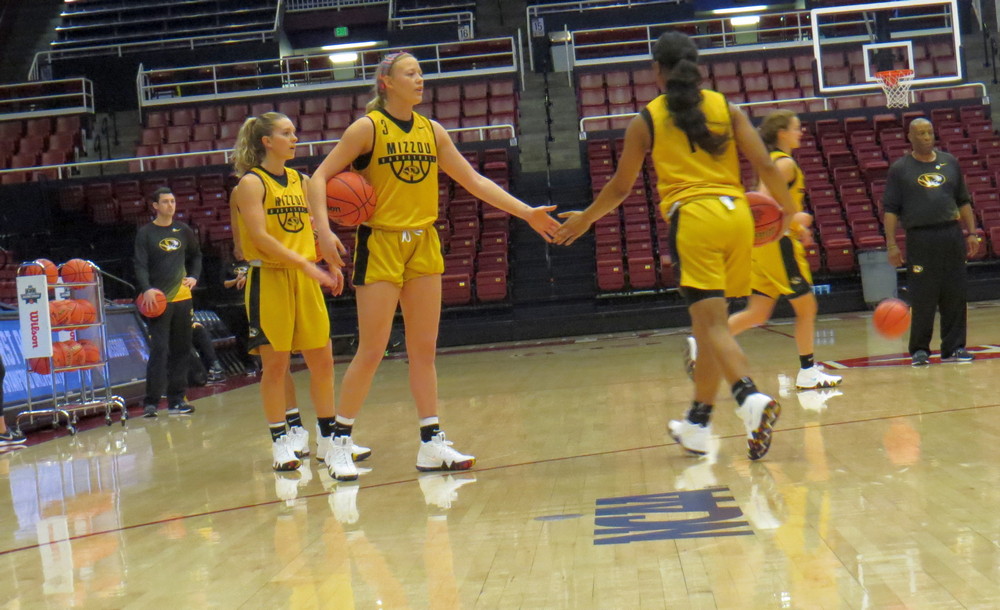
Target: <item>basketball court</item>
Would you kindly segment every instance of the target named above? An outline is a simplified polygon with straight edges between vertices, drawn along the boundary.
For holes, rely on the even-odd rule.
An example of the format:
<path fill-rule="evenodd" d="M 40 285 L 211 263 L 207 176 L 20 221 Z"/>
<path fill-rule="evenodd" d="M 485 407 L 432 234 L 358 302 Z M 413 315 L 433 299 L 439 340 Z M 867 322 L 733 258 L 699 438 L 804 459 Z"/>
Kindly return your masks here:
<path fill-rule="evenodd" d="M 537 608 L 990 607 L 1000 604 L 997 443 L 1000 439 L 995 379 L 1000 373 L 998 303 L 981 303 L 970 310 L 970 349 L 980 357 L 973 363 L 910 368 L 903 341 L 876 337 L 866 313 L 819 319 L 816 354 L 846 378 L 840 391 L 795 393 L 791 386 L 797 360 L 789 319 L 745 333 L 741 339 L 761 388 L 778 397 L 784 406 L 770 454 L 751 464 L 732 400 L 721 391 L 714 422 L 719 450 L 705 459 L 690 458 L 665 434 L 666 421 L 683 413 L 692 393 L 680 356 L 684 329 L 449 349 L 438 358 L 443 421 L 456 446 L 479 457 L 476 468 L 463 474 L 419 474 L 414 468 L 417 432 L 403 360 L 386 360 L 356 428 L 356 439 L 375 451 L 357 483 L 334 483 L 315 459 L 306 460 L 298 479 L 272 473 L 269 446 L 256 384 L 197 400 L 196 415 L 132 420 L 0 454 L 0 466 L 10 486 L 1 490 L 0 587 L 11 607 Z M 307 373 L 295 373 L 300 398 L 306 396 Z"/>

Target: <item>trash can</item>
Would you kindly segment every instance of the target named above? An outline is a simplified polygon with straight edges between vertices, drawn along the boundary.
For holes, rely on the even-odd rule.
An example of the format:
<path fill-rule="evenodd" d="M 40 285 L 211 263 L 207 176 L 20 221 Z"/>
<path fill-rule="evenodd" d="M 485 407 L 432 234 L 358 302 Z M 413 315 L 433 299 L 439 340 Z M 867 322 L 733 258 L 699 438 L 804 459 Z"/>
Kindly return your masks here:
<path fill-rule="evenodd" d="M 857 254 L 861 272 L 863 297 L 868 306 L 873 307 L 884 299 L 897 297 L 897 278 L 895 268 L 889 263 L 887 249 L 861 251 Z"/>

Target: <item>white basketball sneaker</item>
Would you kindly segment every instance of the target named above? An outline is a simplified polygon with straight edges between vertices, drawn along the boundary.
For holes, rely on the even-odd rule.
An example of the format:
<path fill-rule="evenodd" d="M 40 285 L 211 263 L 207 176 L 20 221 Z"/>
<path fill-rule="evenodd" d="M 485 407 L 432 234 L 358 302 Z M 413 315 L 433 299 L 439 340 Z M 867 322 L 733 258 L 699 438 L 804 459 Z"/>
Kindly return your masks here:
<path fill-rule="evenodd" d="M 668 423 L 668 429 L 669 433 L 681 446 L 685 450 L 693 454 L 700 455 L 704 455 L 709 452 L 712 435 L 711 425 L 702 426 L 685 420 L 670 420 Z"/>
<path fill-rule="evenodd" d="M 316 434 L 318 439 L 317 444 L 317 459 L 321 462 L 323 462 L 332 442 L 332 437 L 322 437 L 317 424 Z M 362 461 L 370 457 L 372 452 L 370 448 L 357 445 L 352 442 L 352 459 L 355 461 Z"/>
<path fill-rule="evenodd" d="M 842 382 L 842 377 L 825 373 L 822 367 L 814 364 L 813 366 L 807 369 L 800 369 L 796 378 L 796 389 L 801 390 L 806 390 L 835 387 Z"/>
<path fill-rule="evenodd" d="M 476 482 L 476 476 L 469 474 L 457 477 L 451 475 L 424 474 L 417 478 L 427 505 L 434 505 L 442 509 L 450 509 L 453 501 L 458 499 L 457 491 L 461 486 Z"/>
<path fill-rule="evenodd" d="M 274 471 L 291 471 L 296 470 L 300 467 L 301 463 L 300 459 L 295 455 L 290 437 L 286 434 L 280 437 L 272 443 L 273 467 Z"/>
<path fill-rule="evenodd" d="M 440 431 L 428 442 L 421 442 L 416 463 L 416 468 L 421 471 L 449 471 L 466 470 L 472 467 L 476 461 L 476 457 L 463 454 L 452 448 L 452 443 L 446 440 L 444 431 Z"/>
<path fill-rule="evenodd" d="M 340 436 L 332 439 L 329 449 L 325 455 L 324 460 L 331 477 L 339 481 L 351 481 L 358 479 L 358 471 L 354 464 L 351 452 L 352 443 L 350 436 Z"/>
<path fill-rule="evenodd" d="M 748 457 L 752 460 L 760 459 L 768 452 L 771 442 L 773 426 L 780 414 L 780 404 L 771 397 L 758 392 L 748 396 L 736 410 L 737 415 L 743 420 L 747 434 L 748 452 Z"/>
<path fill-rule="evenodd" d="M 309 456 L 310 452 L 309 445 L 309 432 L 304 428 L 300 426 L 295 426 L 290 428 L 287 434 L 290 437 L 293 450 L 297 457 L 302 458 Z"/>

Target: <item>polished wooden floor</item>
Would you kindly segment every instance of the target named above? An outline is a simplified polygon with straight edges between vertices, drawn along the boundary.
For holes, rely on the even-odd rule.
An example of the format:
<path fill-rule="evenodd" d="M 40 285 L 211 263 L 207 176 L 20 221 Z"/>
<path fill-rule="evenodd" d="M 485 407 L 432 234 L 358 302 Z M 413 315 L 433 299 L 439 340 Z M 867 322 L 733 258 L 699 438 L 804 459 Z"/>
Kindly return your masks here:
<path fill-rule="evenodd" d="M 375 451 L 358 483 L 334 483 L 315 460 L 306 461 L 297 479 L 271 472 L 269 442 L 255 384 L 198 400 L 196 415 L 132 420 L 0 454 L 0 602 L 6 608 L 1000 608 L 1000 358 L 1000 305 L 985 302 L 969 311 L 969 347 L 981 357 L 973 363 L 910 368 L 903 342 L 877 338 L 864 314 L 822 318 L 817 326 L 817 355 L 845 375 L 841 392 L 797 394 L 788 387 L 798 365 L 789 323 L 781 321 L 741 336 L 761 388 L 780 396 L 783 408 L 770 455 L 756 464 L 747 461 L 741 422 L 732 414 L 733 401 L 721 390 L 714 422 L 719 450 L 706 458 L 688 457 L 665 433 L 666 421 L 683 413 L 692 387 L 681 369 L 682 329 L 444 350 L 438 360 L 443 424 L 458 449 L 478 455 L 478 466 L 468 473 L 420 475 L 414 468 L 418 434 L 403 359 L 384 362 L 354 435 Z M 307 396 L 305 372 L 296 374 L 300 397 Z"/>

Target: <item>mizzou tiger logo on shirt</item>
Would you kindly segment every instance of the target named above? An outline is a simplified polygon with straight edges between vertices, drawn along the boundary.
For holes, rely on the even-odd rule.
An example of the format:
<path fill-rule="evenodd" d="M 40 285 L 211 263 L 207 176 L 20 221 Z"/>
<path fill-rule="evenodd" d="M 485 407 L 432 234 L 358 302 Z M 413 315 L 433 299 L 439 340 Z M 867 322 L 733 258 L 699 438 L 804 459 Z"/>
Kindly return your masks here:
<path fill-rule="evenodd" d="M 304 202 L 303 198 L 297 195 L 285 195 L 274 198 L 274 206 L 266 209 L 267 215 L 277 216 L 280 225 L 282 229 L 289 233 L 297 233 L 303 230 L 305 223 L 302 216 L 308 216 L 309 211 Z"/>
<path fill-rule="evenodd" d="M 936 173 L 926 173 L 919 176 L 917 179 L 919 185 L 926 188 L 936 188 L 941 186 L 946 182 L 946 178 L 942 174 Z"/>
<path fill-rule="evenodd" d="M 158 244 L 160 249 L 166 252 L 172 252 L 177 250 L 181 248 L 182 244 L 180 240 L 176 238 L 172 237 L 168 237 L 161 240 Z"/>
<path fill-rule="evenodd" d="M 423 181 L 427 176 L 437 160 L 428 142 L 402 140 L 397 142 L 386 142 L 386 155 L 379 157 L 377 161 L 379 165 L 388 165 L 397 179 L 410 184 L 415 184 Z"/>

